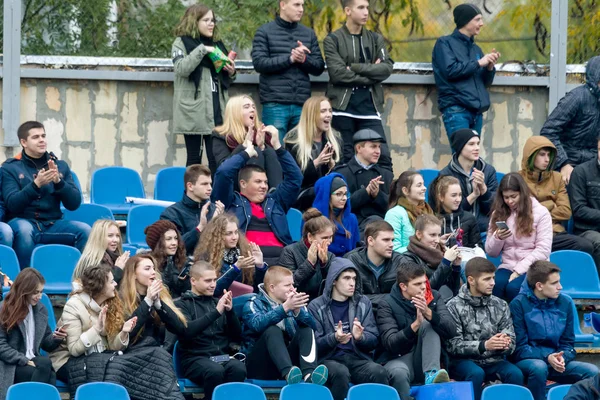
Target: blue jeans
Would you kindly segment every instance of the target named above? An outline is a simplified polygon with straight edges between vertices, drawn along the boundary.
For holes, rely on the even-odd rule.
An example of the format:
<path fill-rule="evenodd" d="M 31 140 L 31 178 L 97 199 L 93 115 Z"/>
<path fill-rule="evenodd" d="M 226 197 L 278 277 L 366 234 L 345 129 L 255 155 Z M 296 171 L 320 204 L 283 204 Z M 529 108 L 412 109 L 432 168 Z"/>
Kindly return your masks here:
<path fill-rule="evenodd" d="M 280 141 L 282 142 L 286 134 L 299 123 L 300 117 L 302 110 L 302 106 L 293 104 L 283 104 L 270 102 L 262 105 L 262 122 L 266 125 L 273 125 L 278 129 Z"/>
<path fill-rule="evenodd" d="M 0 244 L 5 245 L 9 247 L 13 247 L 13 232 L 11 228 L 7 223 L 1 222 L 0 223 Z"/>
<path fill-rule="evenodd" d="M 527 381 L 527 385 L 533 396 L 534 400 L 545 400 L 546 396 L 545 390 L 546 388 L 546 382 L 548 379 L 562 384 L 572 384 L 584 379 L 596 376 L 599 372 L 598 368 L 592 364 L 576 361 L 572 361 L 567 364 L 564 373 L 559 373 L 547 364 L 544 360 L 536 359 L 527 359 L 517 362 L 516 366 L 520 368 Z"/>
<path fill-rule="evenodd" d="M 460 381 L 470 381 L 473 383 L 474 397 L 475 400 L 480 400 L 482 392 L 482 384 L 486 381 L 495 380 L 499 379 L 502 383 L 519 385 L 523 385 L 524 381 L 523 374 L 519 368 L 513 364 L 504 360 L 493 364 L 485 365 L 478 365 L 470 360 L 459 360 L 451 365 L 450 372 L 453 378 Z"/>
<path fill-rule="evenodd" d="M 509 281 L 510 276 L 513 272 L 507 269 L 503 268 L 501 269 L 497 269 L 495 275 L 495 285 L 493 289 L 493 294 L 509 303 L 517 296 L 519 292 L 523 282 L 526 276 L 526 274 L 521 275 L 517 278 L 510 282 Z"/>
<path fill-rule="evenodd" d="M 14 233 L 14 247 L 21 269 L 29 267 L 32 252 L 37 244 L 60 244 L 73 246 L 82 252 L 84 248 L 91 230 L 90 226 L 84 223 L 75 221 L 68 221 L 63 219 L 51 222 L 15 218 L 8 222 Z"/>
<path fill-rule="evenodd" d="M 466 128 L 472 129 L 481 134 L 482 126 L 482 114 L 472 112 L 461 106 L 451 106 L 443 109 L 443 121 L 449 140 L 455 131 Z"/>

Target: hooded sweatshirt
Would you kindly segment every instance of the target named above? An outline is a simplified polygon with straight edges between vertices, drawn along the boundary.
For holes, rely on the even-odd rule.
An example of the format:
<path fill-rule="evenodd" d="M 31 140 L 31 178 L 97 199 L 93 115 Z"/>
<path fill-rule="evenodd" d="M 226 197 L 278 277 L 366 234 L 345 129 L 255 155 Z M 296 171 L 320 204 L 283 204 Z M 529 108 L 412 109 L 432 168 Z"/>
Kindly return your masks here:
<path fill-rule="evenodd" d="M 341 212 L 342 225 L 336 220 L 336 229 L 332 243 L 328 246 L 330 251 L 337 256 L 342 256 L 355 248 L 357 243 L 361 240 L 358 227 L 358 221 L 356 215 L 351 212 L 351 204 L 349 196 L 344 208 Z M 339 177 L 346 183 L 345 177 L 338 173 L 332 173 L 319 179 L 315 184 L 315 199 L 313 203 L 313 207 L 317 208 L 324 216 L 331 220 L 330 211 L 330 204 L 331 188 L 334 178 Z M 348 230 L 349 235 L 345 234 Z M 347 183 L 346 186 L 349 190 Z"/>
<path fill-rule="evenodd" d="M 534 197 L 550 212 L 552 219 L 554 233 L 560 233 L 566 231 L 562 223 L 568 221 L 571 217 L 572 213 L 569 199 L 566 187 L 559 172 L 554 171 L 554 162 L 556 158 L 556 148 L 552 142 L 543 136 L 534 136 L 528 139 L 524 147 L 521 169 L 519 173 L 525 180 Z M 545 148 L 550 150 L 550 162 L 546 170 L 541 172 L 536 172 L 534 168 L 534 160 L 540 150 Z"/>
<path fill-rule="evenodd" d="M 373 313 L 371 301 L 364 295 L 360 294 L 361 284 L 361 276 L 358 270 L 350 260 L 342 258 L 336 258 L 332 262 L 327 278 L 323 294 L 310 303 L 308 308 L 316 323 L 316 329 L 315 333 L 318 353 L 320 361 L 327 359 L 336 353 L 339 344 L 335 337 L 338 321 L 335 322 L 331 309 L 334 282 L 344 271 L 353 270 L 356 274 L 355 294 L 349 298 L 348 320 L 351 324 L 356 317 L 364 328 L 363 336 L 360 341 L 355 341 L 353 337 L 350 342 L 355 353 L 362 358 L 370 360 L 371 358 L 369 353 L 377 347 L 379 334 Z"/>

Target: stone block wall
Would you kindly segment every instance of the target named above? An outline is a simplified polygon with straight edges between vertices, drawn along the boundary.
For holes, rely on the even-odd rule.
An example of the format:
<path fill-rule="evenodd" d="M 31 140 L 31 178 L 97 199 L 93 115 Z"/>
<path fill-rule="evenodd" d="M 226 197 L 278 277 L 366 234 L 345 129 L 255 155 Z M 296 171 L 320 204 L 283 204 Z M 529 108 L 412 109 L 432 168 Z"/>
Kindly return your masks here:
<path fill-rule="evenodd" d="M 79 177 L 85 194 L 89 194 L 89 184 L 93 170 L 106 166 L 121 165 L 138 171 L 146 185 L 147 196 L 151 197 L 157 172 L 165 166 L 185 166 L 185 149 L 183 137 L 172 135 L 172 83 L 165 82 L 93 81 L 61 80 L 26 80 L 21 80 L 21 121 L 38 120 L 45 125 L 48 137 L 48 148 L 60 158 L 66 160 Z M 443 168 L 451 157 L 448 141 L 437 106 L 435 86 L 399 85 L 387 85 L 384 119 L 393 159 L 395 176 L 409 168 Z M 542 87 L 511 87 L 491 88 L 492 106 L 484 116 L 482 157 L 502 172 L 514 171 L 520 167 L 523 143 L 531 136 L 539 133 L 547 114 L 548 90 Z M 257 85 L 234 84 L 230 91 L 231 95 L 246 93 L 258 100 Z M 0 162 L 19 152 L 20 148 L 0 147 Z M 323 93 L 325 88 L 323 84 L 315 84 L 314 93 Z M 0 131 L 0 142 L 5 132 Z"/>

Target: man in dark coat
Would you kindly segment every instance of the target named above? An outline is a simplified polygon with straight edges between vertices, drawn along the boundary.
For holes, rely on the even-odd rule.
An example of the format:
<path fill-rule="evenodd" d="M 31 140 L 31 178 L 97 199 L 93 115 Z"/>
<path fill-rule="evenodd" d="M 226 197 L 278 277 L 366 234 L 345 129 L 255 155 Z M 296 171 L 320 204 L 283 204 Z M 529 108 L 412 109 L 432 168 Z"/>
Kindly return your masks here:
<path fill-rule="evenodd" d="M 596 56 L 588 61 L 586 69 L 586 84 L 573 89 L 564 96 L 550 115 L 541 130 L 539 134 L 546 137 L 558 148 L 555 163 L 556 170 L 560 171 L 566 184 L 569 183 L 571 174 L 575 166 L 595 158 L 597 154 L 596 144 L 600 125 L 600 56 Z"/>

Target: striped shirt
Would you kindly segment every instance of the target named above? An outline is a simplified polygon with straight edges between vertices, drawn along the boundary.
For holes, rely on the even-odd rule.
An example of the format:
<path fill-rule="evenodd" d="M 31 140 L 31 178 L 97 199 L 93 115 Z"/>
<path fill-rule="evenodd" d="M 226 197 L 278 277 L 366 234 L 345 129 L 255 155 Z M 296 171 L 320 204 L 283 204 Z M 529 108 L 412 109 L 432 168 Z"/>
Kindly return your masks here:
<path fill-rule="evenodd" d="M 246 232 L 246 236 L 249 241 L 257 244 L 263 253 L 264 262 L 270 265 L 276 264 L 279 258 L 284 246 L 275 235 L 270 226 L 261 204 L 257 204 L 250 202 L 252 215 Z"/>

